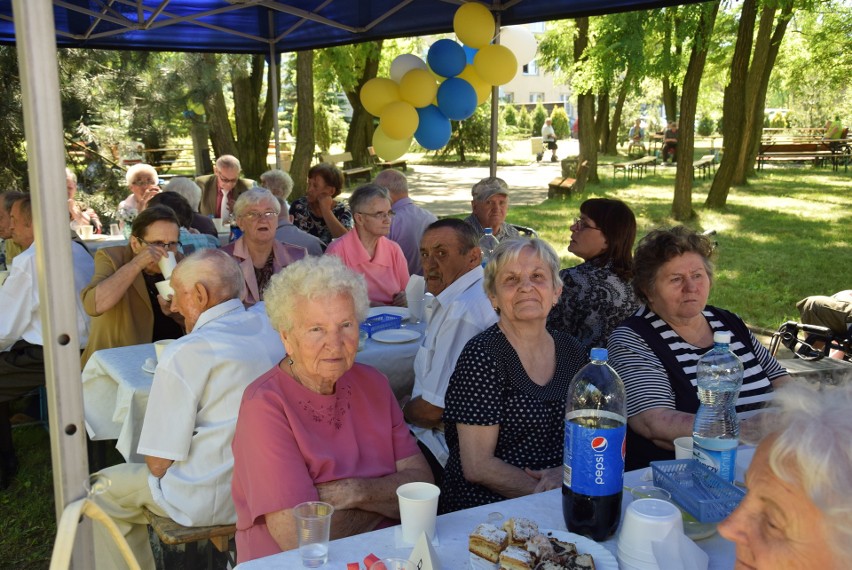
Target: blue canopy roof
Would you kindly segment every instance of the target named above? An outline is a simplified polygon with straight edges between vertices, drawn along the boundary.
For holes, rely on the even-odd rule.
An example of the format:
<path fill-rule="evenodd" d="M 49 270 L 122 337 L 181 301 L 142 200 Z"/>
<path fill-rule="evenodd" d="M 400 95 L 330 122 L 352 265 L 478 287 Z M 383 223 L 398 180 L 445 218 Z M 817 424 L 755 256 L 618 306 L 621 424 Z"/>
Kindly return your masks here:
<path fill-rule="evenodd" d="M 422 35 L 452 31 L 453 15 L 462 2 L 447 0 L 53 0 L 58 45 L 64 47 L 174 51 L 200 51 L 238 53 L 269 53 L 272 45 L 277 53 L 353 43 L 375 39 Z M 482 2 L 499 18 L 500 25 L 507 25 L 682 4 L 693 0 L 487 0 Z M 0 0 L 0 43 L 15 44 L 15 35 L 11 0 Z"/>

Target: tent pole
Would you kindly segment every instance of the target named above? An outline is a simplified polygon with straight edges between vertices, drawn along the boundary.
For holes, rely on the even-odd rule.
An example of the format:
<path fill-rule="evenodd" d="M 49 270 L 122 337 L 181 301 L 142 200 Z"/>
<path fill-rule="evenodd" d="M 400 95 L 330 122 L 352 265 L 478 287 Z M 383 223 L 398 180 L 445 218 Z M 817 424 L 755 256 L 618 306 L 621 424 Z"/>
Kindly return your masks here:
<path fill-rule="evenodd" d="M 491 125 L 489 173 L 490 177 L 496 177 L 497 161 L 497 142 L 499 123 L 499 88 L 493 85 L 491 95 Z M 499 43 L 499 34 L 501 18 L 501 12 L 495 13 L 495 29 L 498 31 L 495 43 Z"/>
<path fill-rule="evenodd" d="M 73 272 L 69 220 L 65 199 L 57 198 L 57 190 L 64 185 L 64 150 L 53 4 L 52 0 L 14 0 L 13 5 L 27 147 L 29 180 L 31 186 L 40 308 L 39 314 L 43 327 L 46 380 L 50 422 L 50 433 L 55 505 L 58 520 L 66 505 L 84 496 L 83 485 L 88 476 L 87 448 L 83 414 L 80 354 L 72 276 Z M 94 568 L 91 527 L 87 523 L 80 530 L 71 565 L 76 568 Z"/>
<path fill-rule="evenodd" d="M 270 61 L 269 65 L 273 111 L 272 119 L 273 121 L 273 130 L 275 145 L 275 169 L 281 169 L 280 146 L 280 140 L 278 116 L 279 98 L 278 71 L 278 64 L 276 60 L 274 18 L 274 14 L 272 10 L 268 10 L 270 44 L 269 45 L 270 51 L 269 55 Z"/>

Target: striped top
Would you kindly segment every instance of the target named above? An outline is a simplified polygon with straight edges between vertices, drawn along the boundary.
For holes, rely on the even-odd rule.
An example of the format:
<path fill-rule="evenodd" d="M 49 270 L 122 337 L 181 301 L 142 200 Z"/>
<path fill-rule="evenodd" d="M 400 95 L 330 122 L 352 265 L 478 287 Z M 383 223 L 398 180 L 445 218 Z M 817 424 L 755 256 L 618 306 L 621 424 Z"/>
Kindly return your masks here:
<path fill-rule="evenodd" d="M 653 408 L 677 409 L 692 413 L 697 410 L 696 365 L 698 359 L 712 347 L 696 347 L 683 339 L 663 320 L 646 306 L 641 306 L 633 317 L 645 318 L 659 335 L 658 339 L 646 339 L 628 325 L 629 321 L 614 330 L 608 341 L 610 365 L 614 367 L 624 382 L 627 400 L 627 415 L 631 417 Z M 719 310 L 711 306 L 706 306 L 703 313 L 713 332 L 728 330 L 732 333 L 730 348 L 741 360 L 744 368 L 743 385 L 738 398 L 736 407 L 740 420 L 750 416 L 772 399 L 771 381 L 787 373 L 747 329 L 739 318 L 730 313 L 742 326 L 729 328 L 721 319 Z M 694 410 L 675 405 L 675 388 L 672 383 L 683 381 L 669 375 L 661 359 L 653 349 L 654 344 L 660 350 L 669 350 L 682 368 L 681 378 L 685 377 L 692 387 L 679 386 L 694 394 Z M 747 332 L 748 337 L 744 338 L 741 331 Z M 689 402 L 687 407 L 692 408 L 693 402 Z"/>

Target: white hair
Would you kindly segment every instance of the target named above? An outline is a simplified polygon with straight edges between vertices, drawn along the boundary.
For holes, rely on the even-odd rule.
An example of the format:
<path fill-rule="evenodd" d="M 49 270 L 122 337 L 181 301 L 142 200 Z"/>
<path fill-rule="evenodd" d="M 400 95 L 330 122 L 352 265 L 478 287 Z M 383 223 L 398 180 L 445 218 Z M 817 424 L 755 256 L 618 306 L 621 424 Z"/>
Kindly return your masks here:
<path fill-rule="evenodd" d="M 266 188 L 276 196 L 280 200 L 287 200 L 292 191 L 294 183 L 289 174 L 279 169 L 273 169 L 265 172 L 260 176 L 261 185 Z"/>
<path fill-rule="evenodd" d="M 179 176 L 171 179 L 163 190 L 167 192 L 176 192 L 185 198 L 194 212 L 198 212 L 202 193 L 200 187 L 193 181 L 186 177 Z"/>
<path fill-rule="evenodd" d="M 200 282 L 213 295 L 220 297 L 222 301 L 236 298 L 241 300 L 245 286 L 245 281 L 241 269 L 234 258 L 221 250 L 215 249 L 200 249 L 182 260 L 175 269 L 178 278 L 185 286 L 192 286 Z"/>
<path fill-rule="evenodd" d="M 155 185 L 158 180 L 158 173 L 154 167 L 145 163 L 139 163 L 130 167 L 127 171 L 125 176 L 127 187 L 131 186 L 133 181 L 137 175 L 143 173 L 150 174 L 154 181 Z"/>
<path fill-rule="evenodd" d="M 241 166 L 239 159 L 232 155 L 223 155 L 218 157 L 216 161 L 216 167 L 221 169 L 222 168 L 230 168 L 235 169 L 240 172 Z"/>
<path fill-rule="evenodd" d="M 253 205 L 266 204 L 278 214 L 280 214 L 281 208 L 281 202 L 267 189 L 260 187 L 254 187 L 247 191 L 242 193 L 237 199 L 234 205 L 234 213 L 236 217 L 240 217 L 247 208 Z"/>
<path fill-rule="evenodd" d="M 536 238 L 519 237 L 519 238 L 505 239 L 496 247 L 489 261 L 485 266 L 484 273 L 483 287 L 487 295 L 491 296 L 496 294 L 496 286 L 497 276 L 507 264 L 518 259 L 523 250 L 528 249 L 547 265 L 550 271 L 551 280 L 554 288 L 558 288 L 563 284 L 559 275 L 560 263 L 559 258 L 552 246 L 546 241 Z"/>

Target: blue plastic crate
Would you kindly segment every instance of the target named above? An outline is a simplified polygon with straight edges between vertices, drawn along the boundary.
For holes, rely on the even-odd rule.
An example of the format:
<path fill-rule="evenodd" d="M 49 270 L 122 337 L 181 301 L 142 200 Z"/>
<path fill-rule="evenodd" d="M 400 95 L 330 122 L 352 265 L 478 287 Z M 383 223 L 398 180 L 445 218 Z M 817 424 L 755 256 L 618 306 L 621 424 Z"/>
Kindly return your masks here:
<path fill-rule="evenodd" d="M 745 491 L 726 481 L 696 459 L 651 462 L 654 484 L 669 491 L 676 503 L 702 523 L 710 523 L 722 521 L 735 509 L 745 495 Z"/>
<path fill-rule="evenodd" d="M 373 333 L 384 330 L 395 329 L 401 328 L 402 318 L 403 317 L 389 314 L 383 313 L 367 318 L 360 326 L 361 330 L 367 332 L 368 337 L 372 338 Z"/>

